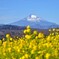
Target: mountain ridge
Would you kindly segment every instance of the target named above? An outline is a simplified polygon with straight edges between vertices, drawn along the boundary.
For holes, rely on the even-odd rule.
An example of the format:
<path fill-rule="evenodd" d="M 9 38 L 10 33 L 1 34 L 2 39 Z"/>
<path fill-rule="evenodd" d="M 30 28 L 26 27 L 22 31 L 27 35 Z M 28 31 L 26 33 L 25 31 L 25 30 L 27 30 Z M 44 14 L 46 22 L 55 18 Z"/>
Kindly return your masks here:
<path fill-rule="evenodd" d="M 29 16 L 18 21 L 10 24 L 13 25 L 22 26 L 26 26 L 30 25 L 31 28 L 42 29 L 44 29 L 55 28 L 59 28 L 59 25 L 58 24 L 47 21 L 41 18 L 36 16 L 37 15 L 29 15 Z"/>

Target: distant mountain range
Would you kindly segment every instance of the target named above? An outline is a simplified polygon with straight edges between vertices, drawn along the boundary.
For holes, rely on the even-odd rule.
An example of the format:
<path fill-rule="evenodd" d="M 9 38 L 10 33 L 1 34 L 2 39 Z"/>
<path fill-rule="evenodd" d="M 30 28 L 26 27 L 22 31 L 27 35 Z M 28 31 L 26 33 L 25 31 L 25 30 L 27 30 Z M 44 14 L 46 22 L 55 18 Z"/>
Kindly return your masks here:
<path fill-rule="evenodd" d="M 29 15 L 29 16 L 16 22 L 10 24 L 13 25 L 22 26 L 26 26 L 30 25 L 31 28 L 42 29 L 44 29 L 55 28 L 59 28 L 59 25 L 58 24 L 47 21 L 41 18 L 36 16 L 37 15 Z"/>
<path fill-rule="evenodd" d="M 6 37 L 4 36 L 8 33 L 10 33 L 12 37 L 16 36 L 20 37 L 24 34 L 23 31 L 26 27 L 27 25 L 31 25 L 30 26 L 32 29 L 32 31 L 35 30 L 39 31 L 37 32 L 42 32 L 47 35 L 49 34 L 49 33 L 48 29 L 51 28 L 59 28 L 59 25 L 55 24 L 56 23 L 49 22 L 41 18 L 36 16 L 37 15 L 29 15 L 29 16 L 16 22 L 9 24 L 6 25 L 4 24 L 5 25 L 1 24 L 0 27 L 0 39 L 4 37 Z"/>
<path fill-rule="evenodd" d="M 14 25 L 0 25 L 0 30 L 22 30 L 26 28 L 24 27 Z"/>

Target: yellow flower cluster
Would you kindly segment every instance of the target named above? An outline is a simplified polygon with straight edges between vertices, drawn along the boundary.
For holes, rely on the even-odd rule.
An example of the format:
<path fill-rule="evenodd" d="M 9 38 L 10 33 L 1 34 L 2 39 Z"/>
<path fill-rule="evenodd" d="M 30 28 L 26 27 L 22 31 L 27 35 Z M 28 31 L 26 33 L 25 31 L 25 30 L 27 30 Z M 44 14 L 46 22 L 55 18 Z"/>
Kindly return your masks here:
<path fill-rule="evenodd" d="M 58 33 L 58 34 L 54 35 L 53 36 L 51 32 L 48 36 L 46 36 L 42 33 L 39 33 L 35 30 L 31 32 L 31 30 L 30 25 L 29 27 L 28 25 L 24 31 L 25 36 L 24 34 L 22 38 L 21 36 L 19 39 L 19 37 L 16 39 L 13 38 L 9 35 L 11 34 L 6 34 L 6 38 L 4 38 L 1 40 L 0 41 L 0 59 L 59 59 L 59 34 L 57 31 L 56 33 Z M 54 32 L 54 29 L 53 30 Z"/>

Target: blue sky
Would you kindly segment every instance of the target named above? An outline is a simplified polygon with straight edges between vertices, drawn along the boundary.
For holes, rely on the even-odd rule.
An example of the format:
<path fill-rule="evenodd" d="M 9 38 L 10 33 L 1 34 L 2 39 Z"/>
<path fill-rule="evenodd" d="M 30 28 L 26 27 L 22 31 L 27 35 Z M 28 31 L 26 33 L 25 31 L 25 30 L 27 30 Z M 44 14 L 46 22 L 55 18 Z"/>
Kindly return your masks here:
<path fill-rule="evenodd" d="M 26 17 L 31 14 L 34 14 L 40 17 L 41 17 L 46 20 L 52 22 L 59 24 L 59 0 L 0 0 L 0 24 L 5 24 L 14 22 L 19 20 L 25 17 Z"/>

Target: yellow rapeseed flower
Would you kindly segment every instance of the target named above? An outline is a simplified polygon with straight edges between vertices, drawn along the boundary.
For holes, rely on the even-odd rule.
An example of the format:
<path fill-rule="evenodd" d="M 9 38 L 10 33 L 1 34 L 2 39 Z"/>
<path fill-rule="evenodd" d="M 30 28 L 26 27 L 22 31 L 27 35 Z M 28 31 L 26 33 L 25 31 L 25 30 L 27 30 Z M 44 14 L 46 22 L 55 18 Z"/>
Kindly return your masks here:
<path fill-rule="evenodd" d="M 3 55 L 6 56 L 6 53 L 4 51 Z"/>
<path fill-rule="evenodd" d="M 33 50 L 36 50 L 37 48 L 38 47 L 34 45 L 33 48 Z"/>
<path fill-rule="evenodd" d="M 16 59 L 16 58 L 12 56 L 12 59 Z"/>
<path fill-rule="evenodd" d="M 24 30 L 24 34 L 28 33 L 27 32 L 27 30 Z"/>
<path fill-rule="evenodd" d="M 55 31 L 55 28 L 52 30 Z"/>
<path fill-rule="evenodd" d="M 2 45 L 4 46 L 2 47 L 6 47 L 7 43 L 6 41 L 5 42 L 4 41 Z"/>
<path fill-rule="evenodd" d="M 43 33 L 39 33 L 38 36 L 38 38 L 43 38 L 44 36 L 44 34 Z"/>
<path fill-rule="evenodd" d="M 35 51 L 33 50 L 31 50 L 31 54 L 34 54 Z"/>
<path fill-rule="evenodd" d="M 38 55 L 35 59 L 39 59 Z"/>
<path fill-rule="evenodd" d="M 25 56 L 22 56 L 21 59 L 25 59 Z"/>
<path fill-rule="evenodd" d="M 3 38 L 2 41 L 5 41 L 5 38 Z"/>
<path fill-rule="evenodd" d="M 25 35 L 26 40 L 27 39 L 30 39 L 32 37 L 29 35 Z"/>
<path fill-rule="evenodd" d="M 14 38 L 10 38 L 10 41 L 14 40 L 12 39 Z"/>
<path fill-rule="evenodd" d="M 30 29 L 30 26 L 28 24 L 27 29 Z"/>
<path fill-rule="evenodd" d="M 10 36 L 10 34 L 6 34 L 6 38 L 9 38 Z"/>
<path fill-rule="evenodd" d="M 2 44 L 2 40 L 0 40 L 0 46 Z"/>
<path fill-rule="evenodd" d="M 28 32 L 26 33 L 30 33 L 31 30 L 29 29 L 25 30 Z"/>
<path fill-rule="evenodd" d="M 27 54 L 24 55 L 26 59 L 27 58 L 30 56 Z"/>
<path fill-rule="evenodd" d="M 46 53 L 45 57 L 47 58 L 45 59 L 49 59 L 50 55 L 49 53 Z"/>
<path fill-rule="evenodd" d="M 37 35 L 37 31 L 34 31 L 33 34 Z"/>
<path fill-rule="evenodd" d="M 46 46 L 48 49 L 50 47 L 49 43 L 45 43 L 44 46 Z"/>
<path fill-rule="evenodd" d="M 18 52 L 20 52 L 20 49 L 17 49 Z"/>
<path fill-rule="evenodd" d="M 36 36 L 35 39 L 38 39 L 38 36 Z"/>
<path fill-rule="evenodd" d="M 10 48 L 9 46 L 8 51 L 11 52 L 11 47 Z"/>
<path fill-rule="evenodd" d="M 50 41 L 51 39 L 51 37 L 49 35 L 47 38 L 47 41 Z"/>
<path fill-rule="evenodd" d="M 51 29 L 48 30 L 51 31 Z"/>

